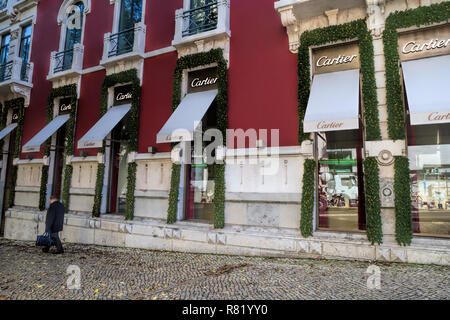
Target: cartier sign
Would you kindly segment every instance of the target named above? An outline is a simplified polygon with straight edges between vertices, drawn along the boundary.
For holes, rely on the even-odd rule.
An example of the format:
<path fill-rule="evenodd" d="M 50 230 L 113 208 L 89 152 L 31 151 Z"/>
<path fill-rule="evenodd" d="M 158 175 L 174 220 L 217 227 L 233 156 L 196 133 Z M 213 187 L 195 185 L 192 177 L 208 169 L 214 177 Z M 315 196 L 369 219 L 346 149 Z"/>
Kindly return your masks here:
<path fill-rule="evenodd" d="M 70 103 L 72 102 L 70 98 L 64 98 L 60 100 L 59 110 L 59 114 L 66 114 L 71 112 L 73 108 L 72 104 Z"/>
<path fill-rule="evenodd" d="M 118 105 L 127 104 L 131 103 L 131 100 L 133 96 L 132 93 L 132 86 L 130 85 L 124 85 L 126 86 L 122 86 L 114 88 L 114 105 Z"/>
<path fill-rule="evenodd" d="M 398 48 L 399 54 L 402 61 L 414 59 L 430 57 L 440 55 L 450 54 L 450 24 L 442 26 L 423 29 L 413 31 L 402 34 L 399 35 Z"/>
<path fill-rule="evenodd" d="M 348 44 L 339 45 L 323 48 L 313 49 L 313 60 L 314 74 L 326 73 L 353 69 L 357 69 L 360 67 L 359 58 L 359 49 L 357 43 L 352 43 Z"/>
<path fill-rule="evenodd" d="M 433 112 L 428 115 L 428 120 L 431 121 L 438 121 L 450 120 L 450 112 L 444 113 L 437 112 Z M 448 121 L 444 121 L 446 122 Z"/>
<path fill-rule="evenodd" d="M 200 92 L 208 90 L 217 89 L 218 81 L 217 68 L 215 67 L 213 68 L 209 68 L 191 72 L 189 72 L 188 77 L 188 93 Z"/>

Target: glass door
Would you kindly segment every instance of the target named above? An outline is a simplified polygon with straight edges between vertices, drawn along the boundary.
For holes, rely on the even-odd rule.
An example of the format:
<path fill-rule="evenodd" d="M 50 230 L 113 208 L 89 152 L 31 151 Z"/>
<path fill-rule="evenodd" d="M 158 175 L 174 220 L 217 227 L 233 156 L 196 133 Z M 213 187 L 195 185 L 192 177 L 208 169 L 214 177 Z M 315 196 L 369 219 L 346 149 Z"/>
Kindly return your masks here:
<path fill-rule="evenodd" d="M 363 161 L 362 140 L 361 130 L 350 130 L 346 131 L 333 131 L 317 134 L 318 156 L 318 197 L 319 201 L 318 210 L 318 228 L 339 231 L 358 231 L 365 230 L 366 222 L 364 200 L 364 187 L 362 161 Z"/>

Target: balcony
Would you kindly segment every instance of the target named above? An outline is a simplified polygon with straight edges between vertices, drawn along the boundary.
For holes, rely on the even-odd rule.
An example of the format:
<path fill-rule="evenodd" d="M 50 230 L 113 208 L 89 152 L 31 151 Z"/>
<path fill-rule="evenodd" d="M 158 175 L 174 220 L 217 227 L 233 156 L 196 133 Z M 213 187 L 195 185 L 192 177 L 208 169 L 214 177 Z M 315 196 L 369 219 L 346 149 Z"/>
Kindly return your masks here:
<path fill-rule="evenodd" d="M 59 52 L 51 52 L 49 73 L 47 77 L 47 80 L 53 81 L 63 77 L 67 77 L 80 76 L 82 73 L 83 64 L 84 48 L 83 44 L 77 43 L 72 49 Z"/>
<path fill-rule="evenodd" d="M 27 104 L 29 100 L 29 96 L 32 86 L 32 80 L 34 64 L 32 63 L 23 62 L 20 57 L 15 57 L 6 63 L 0 66 L 0 95 L 7 95 L 12 93 L 21 95 L 25 97 L 26 102 Z"/>
<path fill-rule="evenodd" d="M 104 66 L 123 60 L 130 59 L 143 59 L 145 51 L 145 39 L 146 27 L 143 22 L 135 23 L 135 27 L 115 34 L 107 33 L 104 36 L 103 56 L 100 64 Z"/>
<path fill-rule="evenodd" d="M 202 7 L 197 8 L 190 10 L 180 9 L 176 11 L 175 18 L 176 22 L 174 39 L 171 44 L 177 48 L 189 46 L 200 40 L 209 41 L 207 40 L 227 39 L 231 36 L 230 27 L 230 13 L 229 0 L 219 0 L 215 2 Z"/>

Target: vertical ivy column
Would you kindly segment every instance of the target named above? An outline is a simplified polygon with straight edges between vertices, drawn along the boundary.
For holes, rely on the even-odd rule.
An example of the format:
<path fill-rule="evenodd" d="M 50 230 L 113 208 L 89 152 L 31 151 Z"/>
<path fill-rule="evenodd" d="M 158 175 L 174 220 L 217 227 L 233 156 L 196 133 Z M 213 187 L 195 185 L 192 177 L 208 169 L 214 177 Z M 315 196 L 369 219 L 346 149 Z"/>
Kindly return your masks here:
<path fill-rule="evenodd" d="M 398 29 L 408 28 L 414 26 L 419 27 L 447 21 L 450 19 L 450 1 L 440 3 L 416 8 L 404 11 L 397 11 L 389 15 L 386 21 L 385 31 L 383 33 L 386 73 L 386 96 L 388 115 L 388 127 L 389 137 L 393 140 L 401 140 L 406 138 L 405 129 L 405 111 L 403 103 L 403 90 L 400 75 L 398 47 Z M 395 172 L 394 185 L 395 201 L 396 223 L 396 240 L 401 245 L 410 245 L 412 237 L 411 206 L 412 201 L 410 190 L 410 176 L 408 160 L 406 157 L 395 157 Z"/>
<path fill-rule="evenodd" d="M 218 94 L 216 98 L 217 104 L 217 121 L 218 129 L 222 132 L 224 139 L 224 143 L 226 146 L 226 130 L 228 126 L 228 77 L 227 62 L 223 57 L 223 49 L 213 49 L 208 52 L 190 55 L 179 58 L 174 73 L 174 78 L 172 102 L 172 110 L 174 111 L 181 102 L 181 94 L 182 76 L 183 70 L 194 68 L 215 63 L 217 64 L 218 72 Z M 224 228 L 225 195 L 225 164 L 215 164 L 215 173 L 214 224 L 214 228 Z M 167 224 L 172 224 L 176 222 L 179 192 L 180 176 L 181 165 L 173 163 L 172 168 L 171 187 L 169 195 L 169 205 L 167 219 Z"/>
<path fill-rule="evenodd" d="M 73 169 L 72 165 L 67 165 L 66 162 L 67 157 L 72 156 L 74 152 L 75 125 L 76 121 L 77 103 L 77 88 L 76 84 L 72 84 L 52 89 L 47 100 L 46 114 L 47 116 L 47 124 L 53 120 L 54 104 L 54 100 L 57 98 L 70 98 L 70 103 L 73 107 L 71 110 L 70 117 L 66 125 L 65 153 L 64 154 L 64 175 L 62 195 L 62 199 L 67 213 L 69 209 L 69 202 L 71 182 Z M 43 165 L 42 170 L 39 203 L 39 209 L 42 211 L 46 209 L 47 187 L 49 171 L 49 165 Z M 44 156 L 50 157 L 51 137 L 45 142 L 44 149 Z"/>
<path fill-rule="evenodd" d="M 304 32 L 300 38 L 300 46 L 298 50 L 298 105 L 299 127 L 298 140 L 300 144 L 309 139 L 309 133 L 303 133 L 303 122 L 309 98 L 311 82 L 310 63 L 310 47 L 343 41 L 358 40 L 361 65 L 363 106 L 367 141 L 374 141 L 381 140 L 381 133 L 379 125 L 378 103 L 376 90 L 373 39 L 364 20 L 357 20 L 345 24 L 326 27 Z M 312 216 L 313 212 L 314 192 L 310 190 L 311 186 L 305 185 L 305 181 L 315 184 L 314 177 L 315 169 L 311 170 L 312 164 L 306 161 L 303 182 L 302 207 L 300 226 L 301 232 L 304 237 L 312 236 L 313 224 Z M 370 242 L 379 242 L 382 237 L 381 220 L 379 189 L 375 188 L 368 188 L 364 191 L 366 196 L 367 234 Z M 379 183 L 379 172 L 371 166 L 371 170 L 365 170 L 365 179 Z"/>
<path fill-rule="evenodd" d="M 314 181 L 316 165 L 315 161 L 311 159 L 307 159 L 304 163 L 303 184 L 302 194 L 301 209 L 301 213 L 300 228 L 302 236 L 306 238 L 312 236 L 313 232 L 314 201 L 315 179 Z"/>
<path fill-rule="evenodd" d="M 131 108 L 129 112 L 129 116 L 126 127 L 129 140 L 129 152 L 138 152 L 139 121 L 140 107 L 140 98 L 141 90 L 140 81 L 137 75 L 137 69 L 132 69 L 106 76 L 103 82 L 101 90 L 100 118 L 106 114 L 108 107 L 108 89 L 118 84 L 132 83 L 132 97 Z M 131 220 L 134 218 L 134 205 L 135 201 L 134 197 L 135 189 L 137 164 L 133 162 L 128 164 L 127 188 L 126 199 L 126 213 L 125 220 Z M 105 164 L 99 164 L 98 166 L 93 209 L 92 213 L 94 217 L 100 217 L 103 183 L 105 171 Z M 105 153 L 105 142 L 102 148 L 99 149 L 99 153 Z"/>
<path fill-rule="evenodd" d="M 11 100 L 5 102 L 5 105 L 2 111 L 0 127 L 1 127 L 1 131 L 6 125 L 7 117 L 9 109 L 18 109 L 19 111 L 15 140 L 15 149 L 9 151 L 11 155 L 15 158 L 19 158 L 22 137 L 24 118 L 25 111 L 24 102 L 25 102 L 23 98 L 19 98 Z M 13 166 L 11 169 L 11 186 L 9 190 L 8 198 L 8 202 L 6 205 L 7 208 L 11 208 L 14 204 L 15 196 L 15 190 L 17 179 L 18 166 Z M 0 144 L 0 150 L 4 149 L 3 148 L 3 139 Z"/>

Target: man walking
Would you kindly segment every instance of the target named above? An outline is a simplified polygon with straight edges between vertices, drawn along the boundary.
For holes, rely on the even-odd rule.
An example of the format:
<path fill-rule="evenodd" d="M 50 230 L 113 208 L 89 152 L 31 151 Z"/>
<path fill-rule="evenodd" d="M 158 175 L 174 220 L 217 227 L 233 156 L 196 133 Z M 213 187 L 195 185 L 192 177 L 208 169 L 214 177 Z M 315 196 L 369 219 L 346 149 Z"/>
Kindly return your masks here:
<path fill-rule="evenodd" d="M 65 209 L 63 204 L 61 203 L 56 195 L 52 195 L 50 201 L 50 206 L 47 212 L 46 219 L 46 227 L 45 231 L 49 233 L 57 250 L 53 254 L 60 254 L 64 253 L 64 251 L 58 233 L 63 230 L 64 219 Z M 50 246 L 42 248 L 45 253 L 49 252 Z"/>

